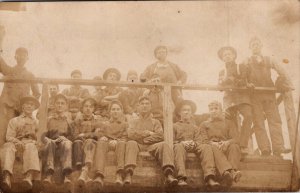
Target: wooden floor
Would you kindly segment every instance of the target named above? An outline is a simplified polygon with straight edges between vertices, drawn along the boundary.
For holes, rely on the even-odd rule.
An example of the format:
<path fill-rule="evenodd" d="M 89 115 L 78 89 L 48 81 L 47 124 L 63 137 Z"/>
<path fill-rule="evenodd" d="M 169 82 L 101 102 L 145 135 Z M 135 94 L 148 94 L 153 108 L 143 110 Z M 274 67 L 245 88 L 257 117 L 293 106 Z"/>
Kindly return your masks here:
<path fill-rule="evenodd" d="M 115 179 L 116 166 L 116 160 L 113 152 L 109 152 L 107 159 L 108 166 L 107 164 L 105 171 L 105 187 L 101 190 L 95 190 L 90 187 L 80 188 L 75 183 L 69 190 L 65 187 L 59 184 L 59 176 L 56 177 L 57 181 L 56 185 L 46 190 L 45 191 L 40 182 L 36 182 L 32 191 L 26 191 L 22 186 L 21 180 L 23 176 L 19 173 L 23 170 L 20 162 L 16 164 L 14 169 L 15 173 L 12 186 L 12 192 L 49 192 L 53 193 L 68 192 L 76 192 L 80 193 L 89 192 L 118 192 L 122 191 L 129 192 L 163 192 L 184 192 L 207 191 L 291 191 L 291 180 L 292 164 L 290 160 L 284 160 L 272 156 L 268 157 L 247 157 L 242 160 L 240 166 L 242 173 L 242 177 L 240 181 L 232 186 L 229 190 L 223 187 L 217 190 L 212 190 L 206 189 L 203 180 L 203 175 L 198 158 L 196 158 L 195 154 L 188 154 L 188 159 L 186 164 L 188 176 L 188 186 L 184 188 L 177 187 L 172 189 L 165 187 L 163 177 L 160 169 L 154 158 L 150 156 L 147 152 L 140 152 L 138 159 L 138 164 L 133 177 L 132 185 L 128 187 L 117 188 L 114 183 Z M 79 176 L 79 172 L 74 171 L 72 175 L 74 183 Z"/>

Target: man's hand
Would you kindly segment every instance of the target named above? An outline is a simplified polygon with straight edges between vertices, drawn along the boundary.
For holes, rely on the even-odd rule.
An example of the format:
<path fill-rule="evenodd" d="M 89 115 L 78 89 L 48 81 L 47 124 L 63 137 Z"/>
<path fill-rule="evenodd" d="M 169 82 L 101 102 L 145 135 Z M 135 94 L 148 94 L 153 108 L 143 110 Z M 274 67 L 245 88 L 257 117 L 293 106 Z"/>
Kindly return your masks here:
<path fill-rule="evenodd" d="M 104 136 L 99 139 L 101 141 L 108 141 L 108 138 Z"/>
<path fill-rule="evenodd" d="M 156 134 L 154 132 L 150 131 L 146 131 L 147 134 L 151 136 L 151 135 Z"/>
<path fill-rule="evenodd" d="M 252 89 L 256 88 L 254 87 L 256 86 L 252 83 L 248 83 L 246 84 L 247 88 Z"/>
<path fill-rule="evenodd" d="M 183 141 L 181 142 L 184 146 L 186 150 L 193 150 L 193 149 L 195 146 L 195 142 L 191 140 L 187 141 Z"/>
<path fill-rule="evenodd" d="M 55 141 L 55 142 L 60 143 L 66 140 L 67 140 L 67 138 L 63 136 L 59 136 Z"/>
<path fill-rule="evenodd" d="M 225 152 L 226 151 L 227 151 L 229 144 L 230 146 L 230 141 L 221 141 L 220 145 L 220 149 Z"/>
<path fill-rule="evenodd" d="M 212 142 L 214 141 L 210 142 L 210 144 L 218 148 L 219 150 L 221 147 L 221 142 Z"/>
<path fill-rule="evenodd" d="M 16 147 L 16 149 L 23 151 L 24 149 L 24 143 L 19 140 L 16 140 L 14 143 Z"/>
<path fill-rule="evenodd" d="M 118 140 L 110 140 L 109 142 L 109 146 L 113 149 L 115 149 L 118 142 L 116 141 Z"/>

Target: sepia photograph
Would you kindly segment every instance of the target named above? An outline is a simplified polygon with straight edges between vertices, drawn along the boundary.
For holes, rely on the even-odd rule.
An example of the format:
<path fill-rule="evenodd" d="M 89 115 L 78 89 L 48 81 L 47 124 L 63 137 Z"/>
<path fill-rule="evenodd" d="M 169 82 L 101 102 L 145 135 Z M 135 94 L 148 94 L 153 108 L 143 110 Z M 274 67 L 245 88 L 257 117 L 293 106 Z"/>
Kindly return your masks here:
<path fill-rule="evenodd" d="M 0 2 L 0 193 L 83 193 L 118 192 L 126 193 L 181 192 L 300 192 L 300 141 L 299 126 L 300 104 L 300 0 L 206 0 L 200 1 L 69 1 L 37 2 Z"/>

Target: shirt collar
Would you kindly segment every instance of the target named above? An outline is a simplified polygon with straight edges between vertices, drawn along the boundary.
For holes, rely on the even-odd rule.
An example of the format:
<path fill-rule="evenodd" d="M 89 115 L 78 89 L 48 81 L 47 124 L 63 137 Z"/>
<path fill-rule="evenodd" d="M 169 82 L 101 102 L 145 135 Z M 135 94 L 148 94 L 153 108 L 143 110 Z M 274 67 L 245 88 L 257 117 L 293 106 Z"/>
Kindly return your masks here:
<path fill-rule="evenodd" d="M 95 119 L 95 116 L 93 114 L 91 117 L 87 117 L 84 115 L 82 115 L 83 120 L 86 121 L 90 121 Z"/>
<path fill-rule="evenodd" d="M 187 121 L 185 121 L 181 119 L 179 122 L 182 123 L 191 124 L 192 123 L 191 120 Z"/>
<path fill-rule="evenodd" d="M 165 68 L 169 66 L 169 63 L 167 62 L 163 63 L 157 62 L 157 67 L 160 68 Z"/>
<path fill-rule="evenodd" d="M 33 119 L 33 116 L 32 115 L 28 116 L 25 115 L 25 113 L 22 113 L 20 116 L 23 118 L 27 118 L 25 117 L 32 119 Z"/>
<path fill-rule="evenodd" d="M 140 119 L 149 119 L 153 117 L 153 114 L 150 112 L 144 116 L 140 115 L 142 114 L 139 115 Z"/>
<path fill-rule="evenodd" d="M 123 122 L 123 118 L 121 117 L 120 117 L 116 120 L 115 120 L 111 118 L 109 120 L 110 123 L 118 123 L 119 124 Z"/>

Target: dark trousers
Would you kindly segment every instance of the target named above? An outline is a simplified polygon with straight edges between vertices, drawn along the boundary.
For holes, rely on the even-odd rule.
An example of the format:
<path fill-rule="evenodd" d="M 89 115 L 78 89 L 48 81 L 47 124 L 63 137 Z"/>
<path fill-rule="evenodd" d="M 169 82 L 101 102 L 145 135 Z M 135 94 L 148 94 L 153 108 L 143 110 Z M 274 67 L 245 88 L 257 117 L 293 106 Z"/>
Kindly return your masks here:
<path fill-rule="evenodd" d="M 52 141 L 46 144 L 44 153 L 46 160 L 46 168 L 45 166 L 46 173 L 51 174 L 53 174 L 54 170 L 55 160 L 56 157 L 59 156 L 59 160 L 61 164 L 63 169 L 63 173 L 66 175 L 70 174 L 72 171 L 72 142 L 68 140 L 66 140 L 59 143 L 52 142 Z"/>
<path fill-rule="evenodd" d="M 225 152 L 224 150 L 224 152 L 217 147 L 213 145 L 212 146 L 216 167 L 219 172 L 221 175 L 227 170 L 233 169 L 238 170 L 241 157 L 241 155 L 240 148 L 238 144 L 230 144 L 227 149 Z"/>
<path fill-rule="evenodd" d="M 161 142 L 150 145 L 143 145 L 131 140 L 127 142 L 126 148 L 125 159 L 125 168 L 126 172 L 133 172 L 133 171 L 137 164 L 137 156 L 139 152 L 139 151 L 143 151 L 145 150 L 147 151 L 158 160 L 159 164 L 160 164 L 165 175 L 169 174 L 173 174 L 174 168 L 174 161 L 173 152 L 172 152 L 170 147 L 165 142 Z"/>
<path fill-rule="evenodd" d="M 236 109 L 243 117 L 243 121 L 241 126 L 240 137 L 240 146 L 244 148 L 247 148 L 248 146 L 248 142 L 252 132 L 252 119 L 253 121 L 252 113 L 252 109 L 250 105 L 248 104 L 241 104 L 237 106 L 236 105 Z"/>
<path fill-rule="evenodd" d="M 125 154 L 126 142 L 124 141 L 118 141 L 115 147 L 109 147 L 109 141 L 98 141 L 97 144 L 96 149 L 94 166 L 96 171 L 96 174 L 99 175 L 104 176 L 104 170 L 107 153 L 111 149 L 115 151 L 117 160 L 117 172 L 121 172 L 124 170 L 125 160 Z"/>
<path fill-rule="evenodd" d="M 282 130 L 282 124 L 278 108 L 276 101 L 275 94 L 269 93 L 271 94 L 256 94 L 252 96 L 253 109 L 254 121 L 254 129 L 259 149 L 262 151 L 266 150 L 267 151 L 271 151 L 271 148 L 267 133 L 265 126 L 265 117 L 268 123 L 273 151 L 279 151 L 284 148 L 284 144 Z"/>
<path fill-rule="evenodd" d="M 200 160 L 201 166 L 203 170 L 204 174 L 204 178 L 205 178 L 210 175 L 215 175 L 215 163 L 214 158 L 213 151 L 211 146 L 207 144 L 201 144 L 203 145 L 196 146 L 194 150 L 190 151 L 196 153 L 197 156 Z M 178 144 L 174 144 L 174 148 L 175 166 L 177 173 L 178 178 L 186 179 L 187 177 L 185 164 L 186 160 L 186 156 L 187 152 L 183 144 L 181 143 L 176 143 Z"/>
<path fill-rule="evenodd" d="M 96 147 L 96 141 L 93 139 L 86 139 L 84 140 L 75 140 L 73 143 L 73 162 L 74 166 L 78 169 L 80 169 L 83 165 L 88 164 L 92 165 L 94 160 L 94 156 Z"/>

